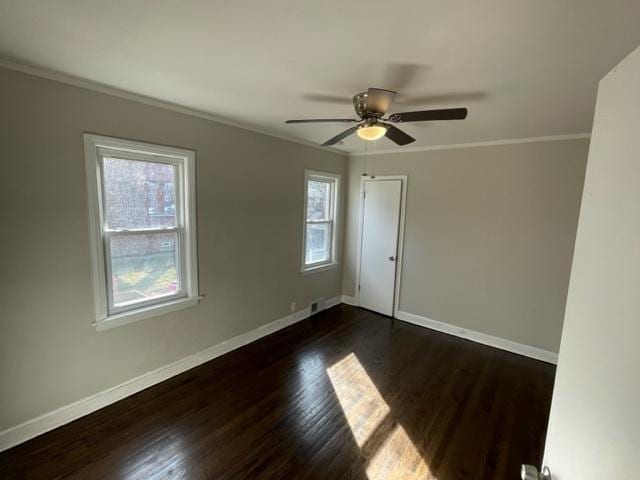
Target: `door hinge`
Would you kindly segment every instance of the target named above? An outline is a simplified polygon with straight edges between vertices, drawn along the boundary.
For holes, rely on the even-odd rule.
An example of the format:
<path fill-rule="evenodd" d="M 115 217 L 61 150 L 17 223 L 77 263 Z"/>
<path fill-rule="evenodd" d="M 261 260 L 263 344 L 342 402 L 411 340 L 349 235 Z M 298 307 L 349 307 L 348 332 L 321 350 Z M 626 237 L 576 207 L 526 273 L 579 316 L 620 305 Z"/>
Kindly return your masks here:
<path fill-rule="evenodd" d="M 358 289 L 360 292 L 361 288 L 360 283 L 358 286 Z"/>
<path fill-rule="evenodd" d="M 366 191 L 363 191 L 363 198 L 366 198 Z"/>
<path fill-rule="evenodd" d="M 548 467 L 543 468 L 541 473 L 539 473 L 537 468 L 531 465 L 523 464 L 521 468 L 521 478 L 524 480 L 551 480 L 551 473 Z"/>

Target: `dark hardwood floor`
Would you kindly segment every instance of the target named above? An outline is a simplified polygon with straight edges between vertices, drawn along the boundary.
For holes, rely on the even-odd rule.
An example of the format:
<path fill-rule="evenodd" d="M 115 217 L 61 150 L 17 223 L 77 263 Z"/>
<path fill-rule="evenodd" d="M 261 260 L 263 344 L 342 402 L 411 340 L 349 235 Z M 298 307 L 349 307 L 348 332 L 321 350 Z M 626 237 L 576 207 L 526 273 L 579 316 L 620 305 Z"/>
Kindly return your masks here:
<path fill-rule="evenodd" d="M 540 464 L 555 370 L 553 366 L 387 318 L 361 309 L 341 305 L 187 372 L 0 454 L 0 479 L 160 479 L 360 479 L 516 480 L 521 463 Z"/>

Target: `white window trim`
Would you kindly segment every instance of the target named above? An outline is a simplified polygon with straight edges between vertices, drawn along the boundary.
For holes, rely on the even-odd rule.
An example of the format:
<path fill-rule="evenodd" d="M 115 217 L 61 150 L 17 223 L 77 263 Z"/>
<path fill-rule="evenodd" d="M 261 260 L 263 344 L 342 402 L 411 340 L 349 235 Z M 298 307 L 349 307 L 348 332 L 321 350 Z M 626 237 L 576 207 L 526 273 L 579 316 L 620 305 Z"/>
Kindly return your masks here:
<path fill-rule="evenodd" d="M 340 203 L 341 175 L 339 174 L 314 170 L 305 170 L 304 189 L 304 206 L 303 211 L 302 234 L 301 275 L 306 275 L 326 271 L 335 268 L 339 265 L 338 256 L 338 232 L 340 223 L 339 220 L 340 211 L 339 207 Z M 327 261 L 310 265 L 306 265 L 305 261 L 306 251 L 307 211 L 308 189 L 308 182 L 311 177 L 317 177 L 329 179 L 335 182 L 331 208 L 332 212 L 333 223 L 331 243 L 331 258 Z"/>
<path fill-rule="evenodd" d="M 199 302 L 197 264 L 197 239 L 195 213 L 195 151 L 84 133 L 84 140 L 90 236 L 95 309 L 95 320 L 91 323 L 100 331 L 195 305 Z M 176 184 L 176 195 L 182 195 L 182 227 L 162 229 L 169 232 L 183 230 L 180 240 L 181 257 L 185 260 L 181 265 L 185 284 L 181 294 L 163 298 L 154 303 L 141 305 L 131 309 L 109 313 L 107 282 L 108 265 L 104 245 L 104 235 L 109 235 L 104 230 L 104 218 L 102 204 L 102 189 L 99 151 L 112 150 L 131 159 L 139 158 L 149 160 L 151 156 L 156 161 L 181 165 L 182 176 Z M 184 192 L 179 191 L 184 185 Z"/>

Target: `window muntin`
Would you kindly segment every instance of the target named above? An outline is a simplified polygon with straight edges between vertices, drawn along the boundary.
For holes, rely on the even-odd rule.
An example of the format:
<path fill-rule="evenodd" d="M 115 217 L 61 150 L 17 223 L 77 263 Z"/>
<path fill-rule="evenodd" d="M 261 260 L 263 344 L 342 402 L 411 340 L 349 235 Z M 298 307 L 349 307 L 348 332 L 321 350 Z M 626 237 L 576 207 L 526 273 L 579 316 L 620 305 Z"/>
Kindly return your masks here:
<path fill-rule="evenodd" d="M 303 271 L 312 270 L 324 266 L 336 263 L 335 246 L 335 224 L 339 178 L 337 175 L 326 173 L 308 171 L 306 175 L 305 192 L 305 225 L 303 234 L 304 238 L 303 261 Z"/>
<path fill-rule="evenodd" d="M 114 318 L 118 318 L 144 310 L 146 317 L 151 312 L 187 299 L 197 300 L 197 281 L 195 244 L 193 152 L 171 148 L 90 135 L 85 135 L 90 194 L 95 198 L 90 198 L 92 209 L 92 236 L 95 261 L 94 281 L 96 290 L 97 323 Z"/>

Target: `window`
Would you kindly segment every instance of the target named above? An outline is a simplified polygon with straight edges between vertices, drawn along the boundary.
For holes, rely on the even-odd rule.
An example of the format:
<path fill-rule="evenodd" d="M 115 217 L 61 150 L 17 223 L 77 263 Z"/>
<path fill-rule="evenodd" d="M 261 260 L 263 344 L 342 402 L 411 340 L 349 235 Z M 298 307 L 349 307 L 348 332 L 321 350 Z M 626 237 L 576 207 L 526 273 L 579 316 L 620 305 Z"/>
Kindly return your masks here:
<path fill-rule="evenodd" d="M 185 150 L 85 134 L 85 146 L 90 212 L 96 310 L 96 328 L 103 329 L 195 304 L 198 302 L 195 218 L 194 152 Z"/>
<path fill-rule="evenodd" d="M 336 216 L 338 201 L 339 175 L 312 171 L 307 171 L 305 175 L 305 211 L 303 237 L 303 248 L 302 271 L 309 272 L 322 270 L 337 265 L 336 250 Z"/>

